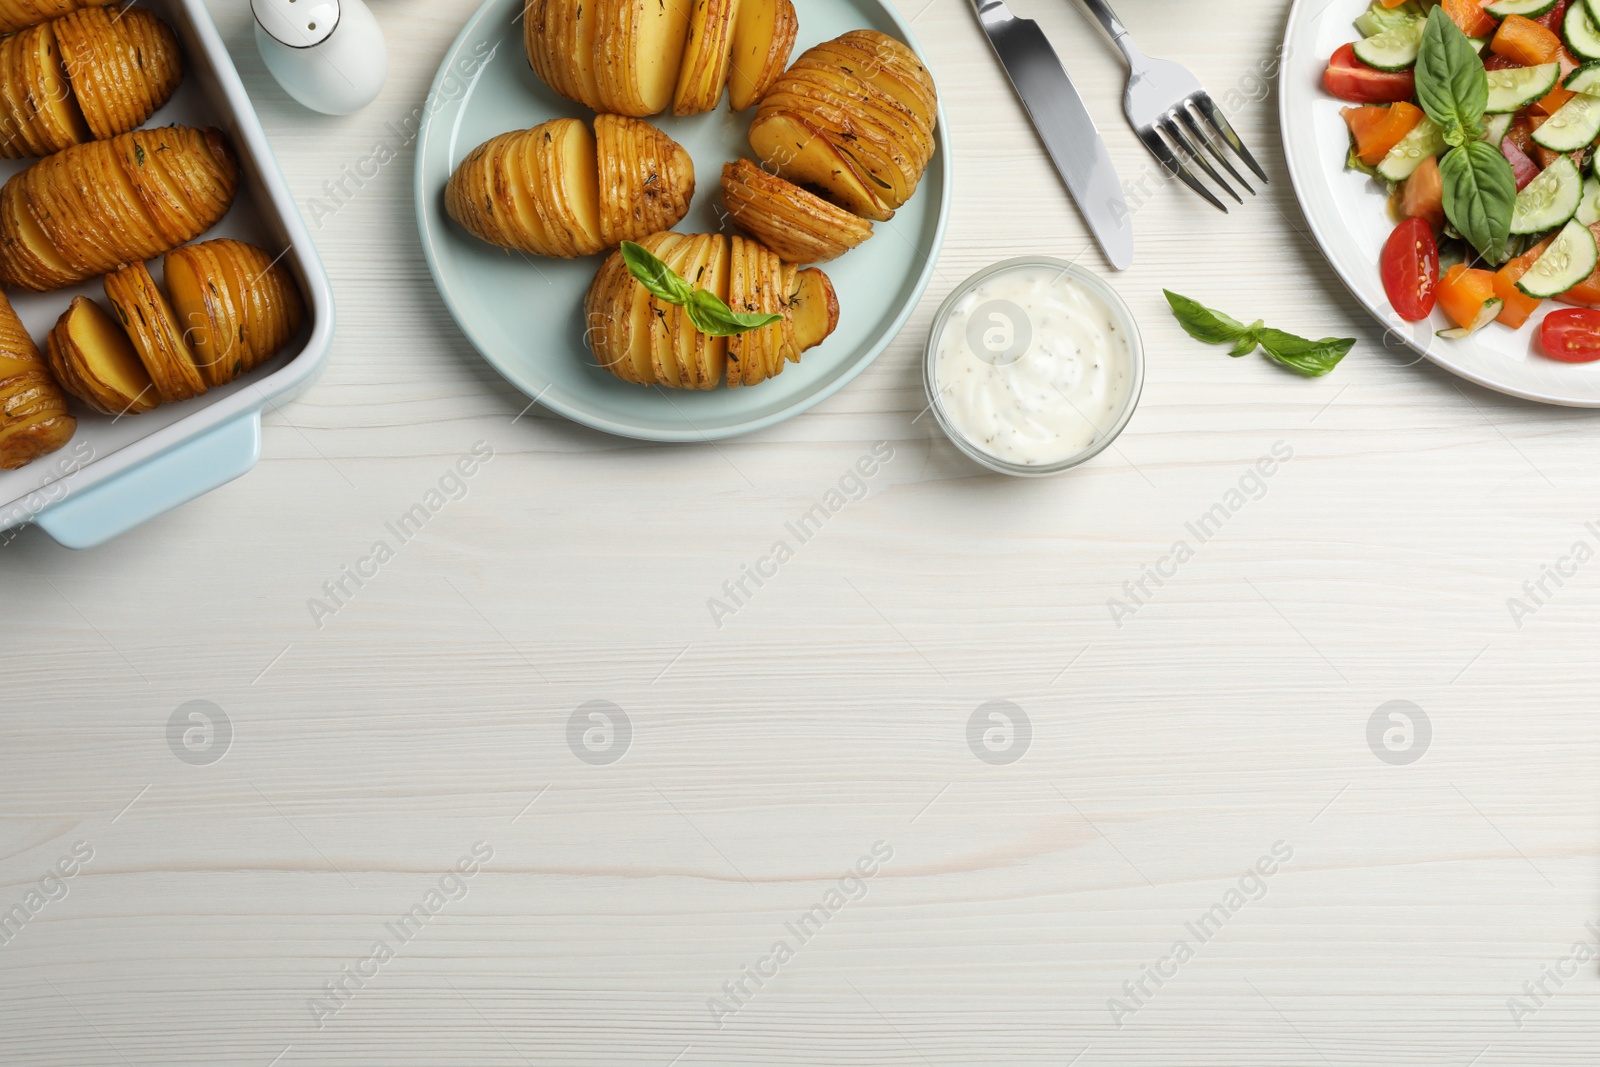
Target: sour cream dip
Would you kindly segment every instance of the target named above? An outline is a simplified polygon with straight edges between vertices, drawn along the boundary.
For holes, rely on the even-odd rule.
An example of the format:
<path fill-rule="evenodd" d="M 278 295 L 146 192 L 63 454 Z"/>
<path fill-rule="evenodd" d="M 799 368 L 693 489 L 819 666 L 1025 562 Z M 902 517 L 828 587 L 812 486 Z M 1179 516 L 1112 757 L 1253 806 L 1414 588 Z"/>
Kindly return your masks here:
<path fill-rule="evenodd" d="M 1084 269 L 1060 260 L 1032 257 L 1002 262 L 978 273 L 953 292 L 936 315 L 926 357 L 926 381 L 933 410 L 943 430 L 972 458 L 996 471 L 1022 475 L 1050 474 L 1080 464 L 1110 444 L 1130 418 L 1142 387 L 1143 363 L 1141 342 L 1126 305 L 1104 281 Z"/>

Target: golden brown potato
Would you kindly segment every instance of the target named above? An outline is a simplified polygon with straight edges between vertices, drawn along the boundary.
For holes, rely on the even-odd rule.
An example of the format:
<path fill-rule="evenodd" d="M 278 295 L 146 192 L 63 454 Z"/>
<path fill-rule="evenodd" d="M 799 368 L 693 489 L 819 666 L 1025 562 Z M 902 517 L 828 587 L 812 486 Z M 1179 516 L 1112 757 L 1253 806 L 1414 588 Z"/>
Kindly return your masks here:
<path fill-rule="evenodd" d="M 454 172 L 446 188 L 446 208 L 451 217 L 475 236 L 492 244 L 532 254 L 570 258 L 589 255 L 673 226 L 686 214 L 694 191 L 693 163 L 683 148 L 644 121 L 615 115 L 599 115 L 593 133 L 577 119 L 554 119 L 528 130 L 501 134 L 475 149 Z"/>
<path fill-rule="evenodd" d="M 737 13 L 728 89 L 731 111 L 742 111 L 758 101 L 783 72 L 788 63 L 798 30 L 798 20 L 791 0 L 743 0 Z"/>
<path fill-rule="evenodd" d="M 285 346 L 299 330 L 304 314 L 303 300 L 291 273 L 264 249 L 228 238 L 176 248 L 164 257 L 163 266 L 173 319 L 207 386 L 219 386 L 263 364 Z"/>
<path fill-rule="evenodd" d="M 127 133 L 112 139 L 74 146 L 44 159 L 12 177 L 0 191 L 0 283 L 36 291 L 48 291 L 109 272 L 120 265 L 148 260 L 199 235 L 220 220 L 230 207 L 238 188 L 238 166 L 218 131 L 175 126 Z"/>
<path fill-rule="evenodd" d="M 156 390 L 134 347 L 115 319 L 91 298 L 77 296 L 49 334 L 47 346 L 51 366 L 63 387 L 98 412 L 116 416 L 141 413 L 154 409 L 160 402 Z"/>
<path fill-rule="evenodd" d="M 26 28 L 58 17 L 78 9 L 115 3 L 119 0 L 0 0 L 0 34 L 11 34 Z"/>
<path fill-rule="evenodd" d="M 524 41 L 531 66 L 544 82 L 558 93 L 598 111 L 641 117 L 658 113 L 671 104 L 689 26 L 689 5 L 684 2 L 663 3 L 658 0 L 526 0 L 524 11 Z"/>
<path fill-rule="evenodd" d="M 104 7 L 87 7 L 51 22 L 74 98 L 95 139 L 106 139 L 137 128 L 170 98 L 183 78 L 179 44 L 169 25 L 144 8 L 130 7 L 111 15 Z"/>
<path fill-rule="evenodd" d="M 637 117 L 655 115 L 670 106 L 677 115 L 713 110 L 728 86 L 735 111 L 752 104 L 783 71 L 793 46 L 797 22 L 791 0 L 550 0 L 524 0 L 524 41 L 531 67 L 552 90 L 598 112 Z"/>
<path fill-rule="evenodd" d="M 600 364 L 622 380 L 635 384 L 711 390 L 724 380 L 729 387 L 757 384 L 781 372 L 786 362 L 798 361 L 801 352 L 822 342 L 838 323 L 838 304 L 830 282 L 819 269 L 799 270 L 758 242 L 736 235 L 660 232 L 639 242 L 694 286 L 714 293 L 736 311 L 781 314 L 783 320 L 729 337 L 705 335 L 694 327 L 685 308 L 655 298 L 632 277 L 620 253 L 613 253 L 600 268 L 585 298 L 586 341 Z"/>
<path fill-rule="evenodd" d="M 70 440 L 76 430 L 76 420 L 68 410 L 66 396 L 47 363 L 26 331 L 8 300 L 0 293 L 0 469 L 13 470 L 59 449 Z"/>
<path fill-rule="evenodd" d="M 932 79 L 908 46 L 878 31 L 856 30 L 808 50 L 763 94 L 749 140 L 760 161 L 780 176 L 815 189 L 835 203 L 867 219 L 885 222 L 914 192 L 935 148 L 936 97 Z"/>
<path fill-rule="evenodd" d="M 723 165 L 722 190 L 729 217 L 739 229 L 760 241 L 786 261 L 801 264 L 831 261 L 872 236 L 872 224 L 777 176 L 768 173 L 746 159 Z"/>
<path fill-rule="evenodd" d="M 161 403 L 181 402 L 205 392 L 207 387 L 170 306 L 158 288 L 143 262 L 124 267 L 104 277 L 103 283 L 106 296 L 146 371 Z"/>

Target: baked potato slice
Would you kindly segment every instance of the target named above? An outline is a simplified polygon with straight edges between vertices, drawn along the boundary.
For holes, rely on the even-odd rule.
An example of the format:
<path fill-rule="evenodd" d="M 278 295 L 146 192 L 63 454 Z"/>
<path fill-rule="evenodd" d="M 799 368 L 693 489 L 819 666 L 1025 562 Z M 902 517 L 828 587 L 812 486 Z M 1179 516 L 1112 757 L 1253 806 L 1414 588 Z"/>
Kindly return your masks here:
<path fill-rule="evenodd" d="M 744 0 L 692 0 L 689 29 L 673 96 L 672 113 L 679 116 L 714 111 L 728 81 L 737 13 Z"/>
<path fill-rule="evenodd" d="M 243 317 L 233 301 L 231 290 L 222 279 L 222 269 L 211 249 L 202 244 L 187 246 L 168 252 L 163 261 L 165 282 L 182 336 L 193 352 L 198 370 L 208 386 L 215 387 L 231 381 L 242 372 L 248 355 L 244 340 Z"/>
<path fill-rule="evenodd" d="M 143 262 L 118 269 L 103 279 L 104 290 L 113 310 L 132 344 L 162 403 L 182 402 L 204 393 L 208 387 L 199 372 L 192 354 L 169 304 L 159 290 Z"/>
<path fill-rule="evenodd" d="M 636 117 L 656 114 L 666 109 L 673 100 L 689 26 L 690 7 L 687 2 L 658 0 L 589 0 L 598 6 L 597 53 L 600 58 L 598 76 L 608 111 Z"/>
<path fill-rule="evenodd" d="M 765 103 L 751 126 L 749 140 L 755 155 L 772 171 L 796 184 L 817 190 L 834 203 L 860 217 L 879 222 L 892 219 L 894 209 L 879 192 L 877 186 L 866 179 L 855 162 L 840 154 L 830 137 L 811 123 L 811 118 L 767 107 Z"/>
<path fill-rule="evenodd" d="M 827 275 L 818 269 L 811 268 L 798 271 L 790 286 L 789 307 L 794 333 L 794 346 L 801 353 L 823 342 L 837 327 L 840 311 L 836 293 Z"/>
<path fill-rule="evenodd" d="M 48 338 L 47 345 L 52 368 L 64 387 L 97 411 L 114 416 L 147 412 L 159 405 L 156 390 L 132 343 L 113 317 L 94 301 L 78 295 L 60 318 Z"/>
<path fill-rule="evenodd" d="M 65 393 L 8 300 L 0 293 L 0 469 L 9 470 L 17 469 L 62 447 L 74 434 L 78 420 L 69 411 Z"/>
<path fill-rule="evenodd" d="M 831 261 L 872 236 L 872 224 L 776 175 L 770 174 L 746 159 L 723 165 L 722 188 L 726 208 L 735 226 L 767 246 L 786 261 L 801 264 Z"/>
<path fill-rule="evenodd" d="M 730 111 L 742 111 L 759 101 L 786 68 L 797 34 L 798 22 L 792 0 L 741 0 L 734 27 L 728 86 Z"/>
<path fill-rule="evenodd" d="M 554 222 L 562 231 L 561 242 L 575 256 L 592 255 L 606 247 L 600 234 L 598 167 L 595 138 L 587 125 L 575 119 L 563 119 L 549 123 L 538 145 L 543 182 L 541 199 L 550 209 Z"/>

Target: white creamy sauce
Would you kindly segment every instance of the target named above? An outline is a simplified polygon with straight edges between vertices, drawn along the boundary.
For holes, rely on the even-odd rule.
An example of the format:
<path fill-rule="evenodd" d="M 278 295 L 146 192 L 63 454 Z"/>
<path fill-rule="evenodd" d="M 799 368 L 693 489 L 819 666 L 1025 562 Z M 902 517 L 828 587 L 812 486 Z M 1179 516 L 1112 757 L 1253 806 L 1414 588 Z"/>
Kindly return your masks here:
<path fill-rule="evenodd" d="M 1050 465 L 1085 451 L 1114 427 L 1129 399 L 1135 370 L 1128 336 L 1112 310 L 1101 297 L 1061 270 L 1043 265 L 1024 265 L 989 276 L 952 306 L 937 344 L 935 375 L 941 406 L 951 426 L 979 449 L 999 459 L 1021 465 Z"/>

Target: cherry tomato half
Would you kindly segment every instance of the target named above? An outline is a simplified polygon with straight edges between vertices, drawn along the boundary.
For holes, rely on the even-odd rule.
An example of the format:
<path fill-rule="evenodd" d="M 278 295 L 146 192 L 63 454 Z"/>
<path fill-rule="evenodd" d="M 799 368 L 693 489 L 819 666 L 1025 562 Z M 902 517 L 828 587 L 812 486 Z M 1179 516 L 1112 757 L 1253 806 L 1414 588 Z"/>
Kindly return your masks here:
<path fill-rule="evenodd" d="M 1420 218 L 1409 218 L 1396 227 L 1386 242 L 1381 259 L 1381 275 L 1386 294 L 1395 311 L 1408 321 L 1417 321 L 1427 318 L 1434 310 L 1439 273 L 1439 260 L 1437 243 L 1427 222 Z"/>
<path fill-rule="evenodd" d="M 1369 67 L 1359 61 L 1355 56 L 1353 43 L 1347 43 L 1339 48 L 1332 56 L 1324 76 L 1325 87 L 1333 96 L 1355 103 L 1391 103 L 1411 100 L 1415 94 L 1415 79 L 1412 71 L 1386 72 Z"/>
<path fill-rule="evenodd" d="M 1578 363 L 1600 360 L 1600 310 L 1581 308 L 1555 310 L 1546 316 L 1541 327 L 1541 341 L 1545 354 L 1556 360 Z"/>

